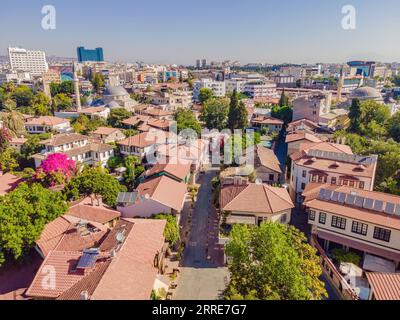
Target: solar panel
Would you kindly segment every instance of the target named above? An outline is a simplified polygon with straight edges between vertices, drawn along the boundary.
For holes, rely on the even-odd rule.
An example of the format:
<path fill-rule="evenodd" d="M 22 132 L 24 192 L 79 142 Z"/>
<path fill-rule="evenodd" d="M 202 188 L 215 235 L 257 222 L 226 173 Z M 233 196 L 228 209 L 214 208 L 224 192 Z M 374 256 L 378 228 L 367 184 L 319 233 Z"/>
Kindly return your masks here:
<path fill-rule="evenodd" d="M 391 203 L 386 203 L 385 209 L 385 213 L 390 214 L 394 214 L 395 210 L 395 204 Z"/>
<path fill-rule="evenodd" d="M 400 215 L 400 206 L 398 203 L 395 208 L 395 213 L 393 214 L 397 215 Z"/>
<path fill-rule="evenodd" d="M 383 201 L 377 200 L 376 199 L 374 205 L 373 210 L 378 211 L 382 211 L 383 207 Z"/>
<path fill-rule="evenodd" d="M 355 203 L 354 202 L 355 206 L 362 208 L 363 206 L 364 201 L 365 199 L 364 197 L 356 196 Z"/>
<path fill-rule="evenodd" d="M 343 203 L 345 203 L 346 195 L 346 193 L 339 192 L 338 202 Z"/>
<path fill-rule="evenodd" d="M 326 189 L 325 192 L 325 198 L 323 199 L 328 200 L 330 200 L 332 195 L 332 192 L 334 191 Z"/>
<path fill-rule="evenodd" d="M 98 249 L 87 249 L 83 251 L 83 255 L 80 258 L 78 262 L 77 269 L 85 269 L 94 267 L 95 264 L 97 260 L 99 253 Z"/>
<path fill-rule="evenodd" d="M 339 192 L 335 191 L 332 193 L 331 200 L 337 202 L 339 197 Z"/>
<path fill-rule="evenodd" d="M 366 198 L 364 202 L 364 208 L 368 209 L 372 209 L 373 208 L 374 200 L 369 198 Z"/>
<path fill-rule="evenodd" d="M 355 201 L 356 196 L 355 195 L 347 194 L 345 201 L 345 203 L 349 205 L 353 205 Z"/>
<path fill-rule="evenodd" d="M 135 202 L 137 195 L 137 193 L 135 192 L 121 192 L 120 194 L 119 192 L 117 199 L 117 203 L 131 203 Z"/>
<path fill-rule="evenodd" d="M 318 197 L 320 199 L 325 199 L 325 194 L 326 190 L 322 188 L 321 188 L 319 192 Z"/>

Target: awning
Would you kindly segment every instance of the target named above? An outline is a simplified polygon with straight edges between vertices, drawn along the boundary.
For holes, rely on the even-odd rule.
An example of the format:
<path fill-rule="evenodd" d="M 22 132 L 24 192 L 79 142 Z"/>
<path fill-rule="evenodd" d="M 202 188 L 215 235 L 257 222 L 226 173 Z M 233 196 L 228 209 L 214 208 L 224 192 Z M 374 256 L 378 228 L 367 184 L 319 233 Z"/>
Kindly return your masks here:
<path fill-rule="evenodd" d="M 394 252 L 383 248 L 379 248 L 365 243 L 356 241 L 342 236 L 332 234 L 324 231 L 318 230 L 317 234 L 319 238 L 331 241 L 340 244 L 365 252 L 382 257 L 386 258 L 391 260 L 400 261 L 400 252 Z"/>
<path fill-rule="evenodd" d="M 396 264 L 391 261 L 367 254 L 366 254 L 364 259 L 363 268 L 364 270 L 372 272 L 395 273 L 396 271 Z"/>

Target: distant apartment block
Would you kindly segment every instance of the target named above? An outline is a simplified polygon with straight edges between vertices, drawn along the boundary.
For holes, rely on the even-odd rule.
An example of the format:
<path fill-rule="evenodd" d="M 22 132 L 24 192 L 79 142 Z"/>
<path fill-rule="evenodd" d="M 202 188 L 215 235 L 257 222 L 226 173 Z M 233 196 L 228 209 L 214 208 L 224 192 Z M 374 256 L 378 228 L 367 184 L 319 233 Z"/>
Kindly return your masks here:
<path fill-rule="evenodd" d="M 19 71 L 23 71 L 31 73 L 31 75 L 41 75 L 48 71 L 48 64 L 47 64 L 45 52 L 41 51 L 37 51 L 29 50 L 21 48 L 13 48 L 9 47 L 8 50 L 9 62 L 12 70 Z"/>
<path fill-rule="evenodd" d="M 206 79 L 202 79 L 194 83 L 193 94 L 194 99 L 198 100 L 200 92 L 201 89 L 206 88 L 211 89 L 216 97 L 224 97 L 226 94 L 226 87 L 225 82 L 221 81 L 217 81 L 207 78 Z"/>
<path fill-rule="evenodd" d="M 103 50 L 103 48 L 87 49 L 83 47 L 78 47 L 77 50 L 77 54 L 78 60 L 79 62 L 92 61 L 99 62 L 104 61 Z"/>

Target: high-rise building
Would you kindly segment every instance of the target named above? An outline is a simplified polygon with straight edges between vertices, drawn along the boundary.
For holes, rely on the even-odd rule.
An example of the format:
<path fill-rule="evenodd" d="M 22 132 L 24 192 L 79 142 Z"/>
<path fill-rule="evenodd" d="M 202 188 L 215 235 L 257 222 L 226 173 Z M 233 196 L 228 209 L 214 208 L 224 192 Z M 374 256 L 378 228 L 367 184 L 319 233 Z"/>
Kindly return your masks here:
<path fill-rule="evenodd" d="M 196 68 L 199 69 L 201 68 L 201 61 L 202 60 L 198 59 L 196 61 Z"/>
<path fill-rule="evenodd" d="M 41 75 L 48 71 L 48 64 L 47 64 L 45 52 L 41 51 L 36 51 L 28 50 L 21 48 L 13 48 L 9 47 L 8 52 L 10 65 L 12 70 L 19 71 L 24 71 L 28 72 L 32 75 Z"/>
<path fill-rule="evenodd" d="M 207 60 L 206 59 L 202 59 L 202 68 L 205 69 L 206 69 L 207 65 Z"/>
<path fill-rule="evenodd" d="M 86 49 L 83 47 L 78 47 L 77 49 L 77 53 L 78 61 L 81 62 L 89 61 L 93 61 L 97 62 L 104 61 L 103 50 L 102 48 L 90 49 Z"/>

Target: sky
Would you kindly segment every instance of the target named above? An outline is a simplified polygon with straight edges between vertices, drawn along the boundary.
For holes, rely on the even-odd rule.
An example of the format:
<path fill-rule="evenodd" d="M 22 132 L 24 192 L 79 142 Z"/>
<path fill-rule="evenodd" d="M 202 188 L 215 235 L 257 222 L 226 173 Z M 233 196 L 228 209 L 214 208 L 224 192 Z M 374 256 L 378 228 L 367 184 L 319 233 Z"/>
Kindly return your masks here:
<path fill-rule="evenodd" d="M 19 46 L 29 49 L 44 50 L 48 56 L 76 57 L 76 47 L 83 46 L 88 48 L 103 47 L 105 59 L 109 61 L 181 64 L 195 64 L 195 60 L 205 58 L 209 61 L 238 60 L 242 63 L 296 63 L 343 62 L 354 59 L 365 59 L 385 62 L 400 61 L 400 1 L 395 0 L 205 0 L 47 0 L 1 0 L 0 19 L 0 55 L 7 55 L 7 46 Z M 56 10 L 56 30 L 44 30 L 41 25 L 43 16 L 41 12 L 43 5 L 53 5 Z M 346 30 L 342 29 L 342 9 L 343 5 L 353 5 L 356 10 L 356 30 Z"/>

